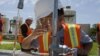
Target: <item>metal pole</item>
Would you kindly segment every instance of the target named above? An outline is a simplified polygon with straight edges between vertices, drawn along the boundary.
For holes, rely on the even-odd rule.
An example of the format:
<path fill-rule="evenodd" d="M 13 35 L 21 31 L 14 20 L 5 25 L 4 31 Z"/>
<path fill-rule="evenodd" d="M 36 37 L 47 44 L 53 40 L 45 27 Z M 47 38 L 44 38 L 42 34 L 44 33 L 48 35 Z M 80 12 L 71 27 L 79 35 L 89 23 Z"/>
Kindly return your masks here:
<path fill-rule="evenodd" d="M 57 31 L 57 25 L 58 13 L 58 0 L 54 0 L 54 6 L 53 13 L 52 17 L 53 15 L 52 20 L 52 34 L 53 32 L 52 37 L 53 35 L 52 41 L 54 42 L 51 42 L 55 45 L 58 44 L 54 41 L 57 41 L 56 36 L 55 38 Z"/>
<path fill-rule="evenodd" d="M 57 11 L 58 7 L 58 0 L 54 0 L 54 7 L 53 12 L 52 23 L 53 35 L 54 37 L 56 35 L 57 29 L 57 25 L 58 13 L 58 9 Z"/>
<path fill-rule="evenodd" d="M 54 50 L 57 46 L 58 48 L 58 44 L 56 36 L 57 30 L 57 25 L 58 13 L 58 0 L 54 0 L 54 5 L 52 18 L 52 42 L 50 48 L 49 52 L 50 50 L 50 56 L 54 56 L 55 52 L 54 54 Z"/>
<path fill-rule="evenodd" d="M 18 22 L 20 14 L 19 13 L 20 9 L 18 9 L 16 22 L 15 21 L 16 25 L 15 36 L 14 44 L 13 51 L 13 56 L 17 56 L 15 54 L 17 41 L 18 30 L 18 26 L 19 22 Z"/>

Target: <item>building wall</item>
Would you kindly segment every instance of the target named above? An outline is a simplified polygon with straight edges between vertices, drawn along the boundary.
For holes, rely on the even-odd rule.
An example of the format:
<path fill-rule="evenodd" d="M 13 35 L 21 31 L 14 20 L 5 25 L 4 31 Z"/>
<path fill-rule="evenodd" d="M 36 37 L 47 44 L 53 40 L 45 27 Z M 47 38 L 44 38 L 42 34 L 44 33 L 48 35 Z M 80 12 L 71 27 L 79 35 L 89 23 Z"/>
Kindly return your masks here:
<path fill-rule="evenodd" d="M 82 30 L 85 31 L 89 36 L 90 30 L 90 24 L 78 24 L 80 25 Z"/>
<path fill-rule="evenodd" d="M 19 32 L 19 29 L 22 23 L 23 18 L 21 17 L 18 18 L 17 16 L 13 17 L 12 21 L 13 20 L 17 20 L 15 21 L 20 24 L 17 25 L 17 32 Z M 16 24 L 12 24 L 11 27 L 12 34 L 15 34 L 16 30 Z M 15 23 L 14 21 L 13 23 Z"/>

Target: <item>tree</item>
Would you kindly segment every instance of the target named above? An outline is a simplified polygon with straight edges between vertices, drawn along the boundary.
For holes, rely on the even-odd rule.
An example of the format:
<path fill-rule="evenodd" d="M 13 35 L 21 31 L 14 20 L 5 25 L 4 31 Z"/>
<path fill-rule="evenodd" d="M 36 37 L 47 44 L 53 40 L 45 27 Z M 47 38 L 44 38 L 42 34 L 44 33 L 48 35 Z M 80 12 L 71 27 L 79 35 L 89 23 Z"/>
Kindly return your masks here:
<path fill-rule="evenodd" d="M 90 27 L 90 36 L 92 36 L 96 35 L 96 25 L 95 23 L 91 29 Z"/>
<path fill-rule="evenodd" d="M 96 27 L 97 27 L 95 23 L 91 29 L 90 27 L 90 36 L 95 42 L 96 38 L 96 29 L 97 31 Z"/>

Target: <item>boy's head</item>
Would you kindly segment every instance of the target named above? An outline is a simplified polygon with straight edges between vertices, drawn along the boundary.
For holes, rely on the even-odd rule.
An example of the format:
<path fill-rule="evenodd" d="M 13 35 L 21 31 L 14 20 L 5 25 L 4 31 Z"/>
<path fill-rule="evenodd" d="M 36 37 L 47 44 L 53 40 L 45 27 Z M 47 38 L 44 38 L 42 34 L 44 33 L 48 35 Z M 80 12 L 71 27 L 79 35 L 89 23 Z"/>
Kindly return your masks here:
<path fill-rule="evenodd" d="M 30 26 L 31 25 L 33 21 L 32 18 L 28 18 L 25 20 L 25 24 L 26 23 Z"/>

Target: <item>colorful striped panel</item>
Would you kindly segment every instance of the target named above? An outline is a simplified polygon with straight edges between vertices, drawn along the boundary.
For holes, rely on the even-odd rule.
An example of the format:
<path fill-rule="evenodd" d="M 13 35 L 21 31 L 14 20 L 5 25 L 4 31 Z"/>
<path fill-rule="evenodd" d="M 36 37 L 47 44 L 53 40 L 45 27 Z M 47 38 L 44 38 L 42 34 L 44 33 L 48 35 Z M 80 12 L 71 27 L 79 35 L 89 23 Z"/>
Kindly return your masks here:
<path fill-rule="evenodd" d="M 47 51 L 48 51 L 48 32 L 45 32 L 43 35 L 43 42 L 44 50 Z"/>
<path fill-rule="evenodd" d="M 76 29 L 76 25 L 74 24 L 68 24 L 68 27 L 70 36 L 72 47 L 73 48 L 78 46 L 79 45 L 78 40 L 77 32 Z"/>

